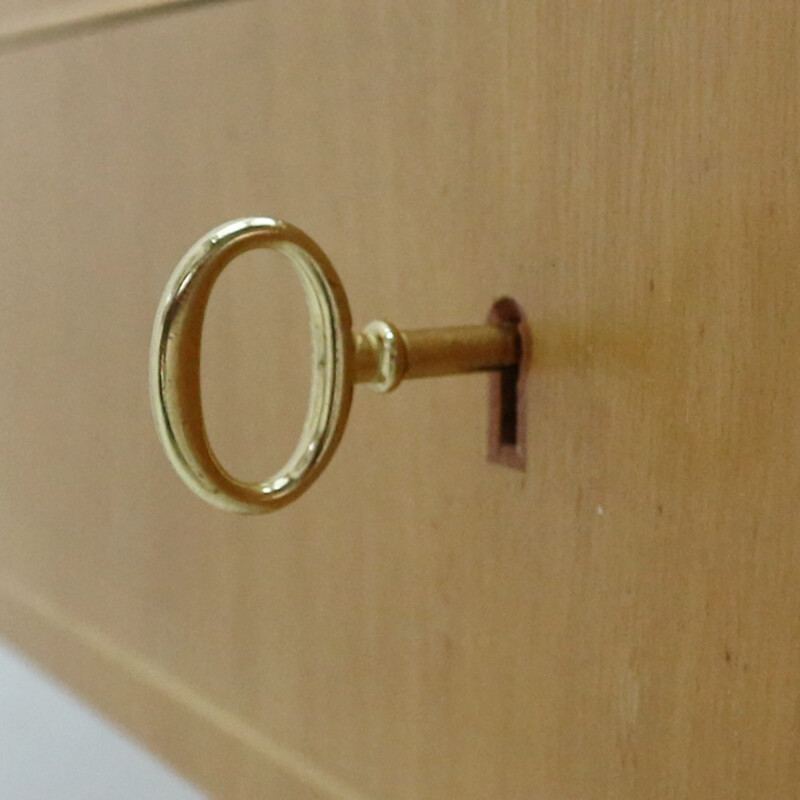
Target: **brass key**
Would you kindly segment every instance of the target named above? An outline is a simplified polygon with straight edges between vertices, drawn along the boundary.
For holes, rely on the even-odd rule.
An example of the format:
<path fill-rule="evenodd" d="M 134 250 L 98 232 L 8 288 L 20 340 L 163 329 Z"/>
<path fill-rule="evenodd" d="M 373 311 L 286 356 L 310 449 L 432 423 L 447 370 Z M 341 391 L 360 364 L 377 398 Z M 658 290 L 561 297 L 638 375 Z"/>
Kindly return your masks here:
<path fill-rule="evenodd" d="M 291 224 L 267 218 L 247 218 L 222 224 L 201 238 L 183 257 L 167 284 L 156 315 L 151 352 L 151 399 L 159 437 L 174 468 L 193 492 L 220 509 L 244 513 L 261 513 L 274 510 L 299 497 L 317 478 L 333 454 L 345 428 L 355 383 L 364 383 L 381 392 L 394 390 L 402 380 L 508 368 L 520 363 L 522 346 L 516 324 L 480 325 L 404 331 L 385 321 L 374 321 L 354 337 L 348 300 L 337 274 L 326 255 L 312 239 Z M 270 248 L 284 255 L 295 269 L 304 288 L 311 318 L 313 364 L 309 408 L 298 445 L 286 465 L 274 475 L 261 483 L 244 483 L 230 475 L 213 455 L 206 433 L 200 395 L 200 352 L 203 321 L 210 294 L 219 275 L 236 256 L 256 248 Z"/>

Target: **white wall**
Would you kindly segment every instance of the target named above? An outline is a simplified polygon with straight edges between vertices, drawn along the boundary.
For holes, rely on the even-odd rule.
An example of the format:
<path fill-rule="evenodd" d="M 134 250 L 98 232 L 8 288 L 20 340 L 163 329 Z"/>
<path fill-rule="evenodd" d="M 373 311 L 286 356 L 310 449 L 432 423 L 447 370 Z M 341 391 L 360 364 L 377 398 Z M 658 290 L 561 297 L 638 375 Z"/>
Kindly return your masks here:
<path fill-rule="evenodd" d="M 203 800 L 204 796 L 148 753 L 10 648 L 0 642 L 0 799 L 5 800 Z"/>

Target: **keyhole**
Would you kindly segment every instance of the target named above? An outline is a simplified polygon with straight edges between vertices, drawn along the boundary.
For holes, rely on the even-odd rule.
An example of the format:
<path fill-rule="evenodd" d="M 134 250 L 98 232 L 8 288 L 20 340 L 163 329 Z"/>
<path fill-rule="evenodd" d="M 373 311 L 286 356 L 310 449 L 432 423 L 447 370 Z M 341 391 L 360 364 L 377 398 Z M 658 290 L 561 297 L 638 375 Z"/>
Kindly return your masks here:
<path fill-rule="evenodd" d="M 526 466 L 525 383 L 530 352 L 530 336 L 521 307 L 512 298 L 504 297 L 494 303 L 488 315 L 488 322 L 492 324 L 507 324 L 517 326 L 519 333 L 520 358 L 518 364 L 504 368 L 490 375 L 489 399 L 489 436 L 488 461 L 524 471 Z"/>

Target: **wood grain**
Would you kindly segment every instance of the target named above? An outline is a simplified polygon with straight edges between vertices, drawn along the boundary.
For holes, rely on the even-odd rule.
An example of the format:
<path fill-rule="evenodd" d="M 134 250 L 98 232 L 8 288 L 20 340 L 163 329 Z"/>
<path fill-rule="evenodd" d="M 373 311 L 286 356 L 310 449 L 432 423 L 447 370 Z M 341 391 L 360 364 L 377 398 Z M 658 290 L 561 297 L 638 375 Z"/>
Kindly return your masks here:
<path fill-rule="evenodd" d="M 0 629 L 217 796 L 307 798 L 791 798 L 800 779 L 800 591 L 798 554 L 800 289 L 797 280 L 800 199 L 798 10 L 791 2 L 412 2 L 287 2 L 216 4 L 176 17 L 153 18 L 0 55 L 0 167 L 5 241 L 0 343 Z M 534 334 L 534 362 L 527 387 L 528 467 L 524 474 L 485 462 L 486 382 L 472 377 L 410 383 L 386 398 L 359 390 L 344 442 L 324 477 L 294 506 L 267 518 L 233 518 L 200 506 L 171 473 L 153 435 L 147 400 L 147 347 L 157 298 L 172 264 L 201 232 L 226 219 L 254 213 L 282 216 L 305 228 L 331 256 L 347 287 L 357 325 L 382 315 L 408 327 L 482 322 L 494 298 L 509 294 L 523 306 Z M 220 287 L 208 332 L 208 406 L 225 459 L 254 475 L 274 465 L 301 419 L 307 383 L 299 293 L 278 265 L 253 262 Z"/>

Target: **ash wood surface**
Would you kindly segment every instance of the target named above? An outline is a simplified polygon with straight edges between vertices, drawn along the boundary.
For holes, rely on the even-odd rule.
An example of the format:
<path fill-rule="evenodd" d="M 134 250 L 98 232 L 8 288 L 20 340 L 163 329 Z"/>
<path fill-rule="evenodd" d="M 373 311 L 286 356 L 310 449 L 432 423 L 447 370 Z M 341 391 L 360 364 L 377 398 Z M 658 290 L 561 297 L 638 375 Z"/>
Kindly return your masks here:
<path fill-rule="evenodd" d="M 0 329 L 0 631 L 219 798 L 714 798 L 793 797 L 799 780 L 800 593 L 797 524 L 800 489 L 798 214 L 798 10 L 791 2 L 377 2 L 221 4 L 78 35 L 0 55 L 0 215 L 5 228 Z M 524 307 L 535 336 L 535 359 L 527 387 L 528 467 L 525 475 L 485 462 L 486 381 L 477 377 L 410 383 L 388 398 L 359 390 L 345 440 L 327 472 L 301 502 L 271 517 L 237 519 L 201 506 L 171 473 L 153 435 L 145 383 L 150 324 L 166 274 L 195 237 L 227 218 L 256 213 L 286 217 L 317 238 L 343 276 L 358 325 L 381 315 L 407 327 L 481 322 L 495 296 L 511 295 Z M 209 319 L 206 378 L 213 438 L 230 466 L 255 476 L 277 464 L 301 423 L 308 381 L 301 293 L 278 263 L 254 259 L 221 286 Z"/>

